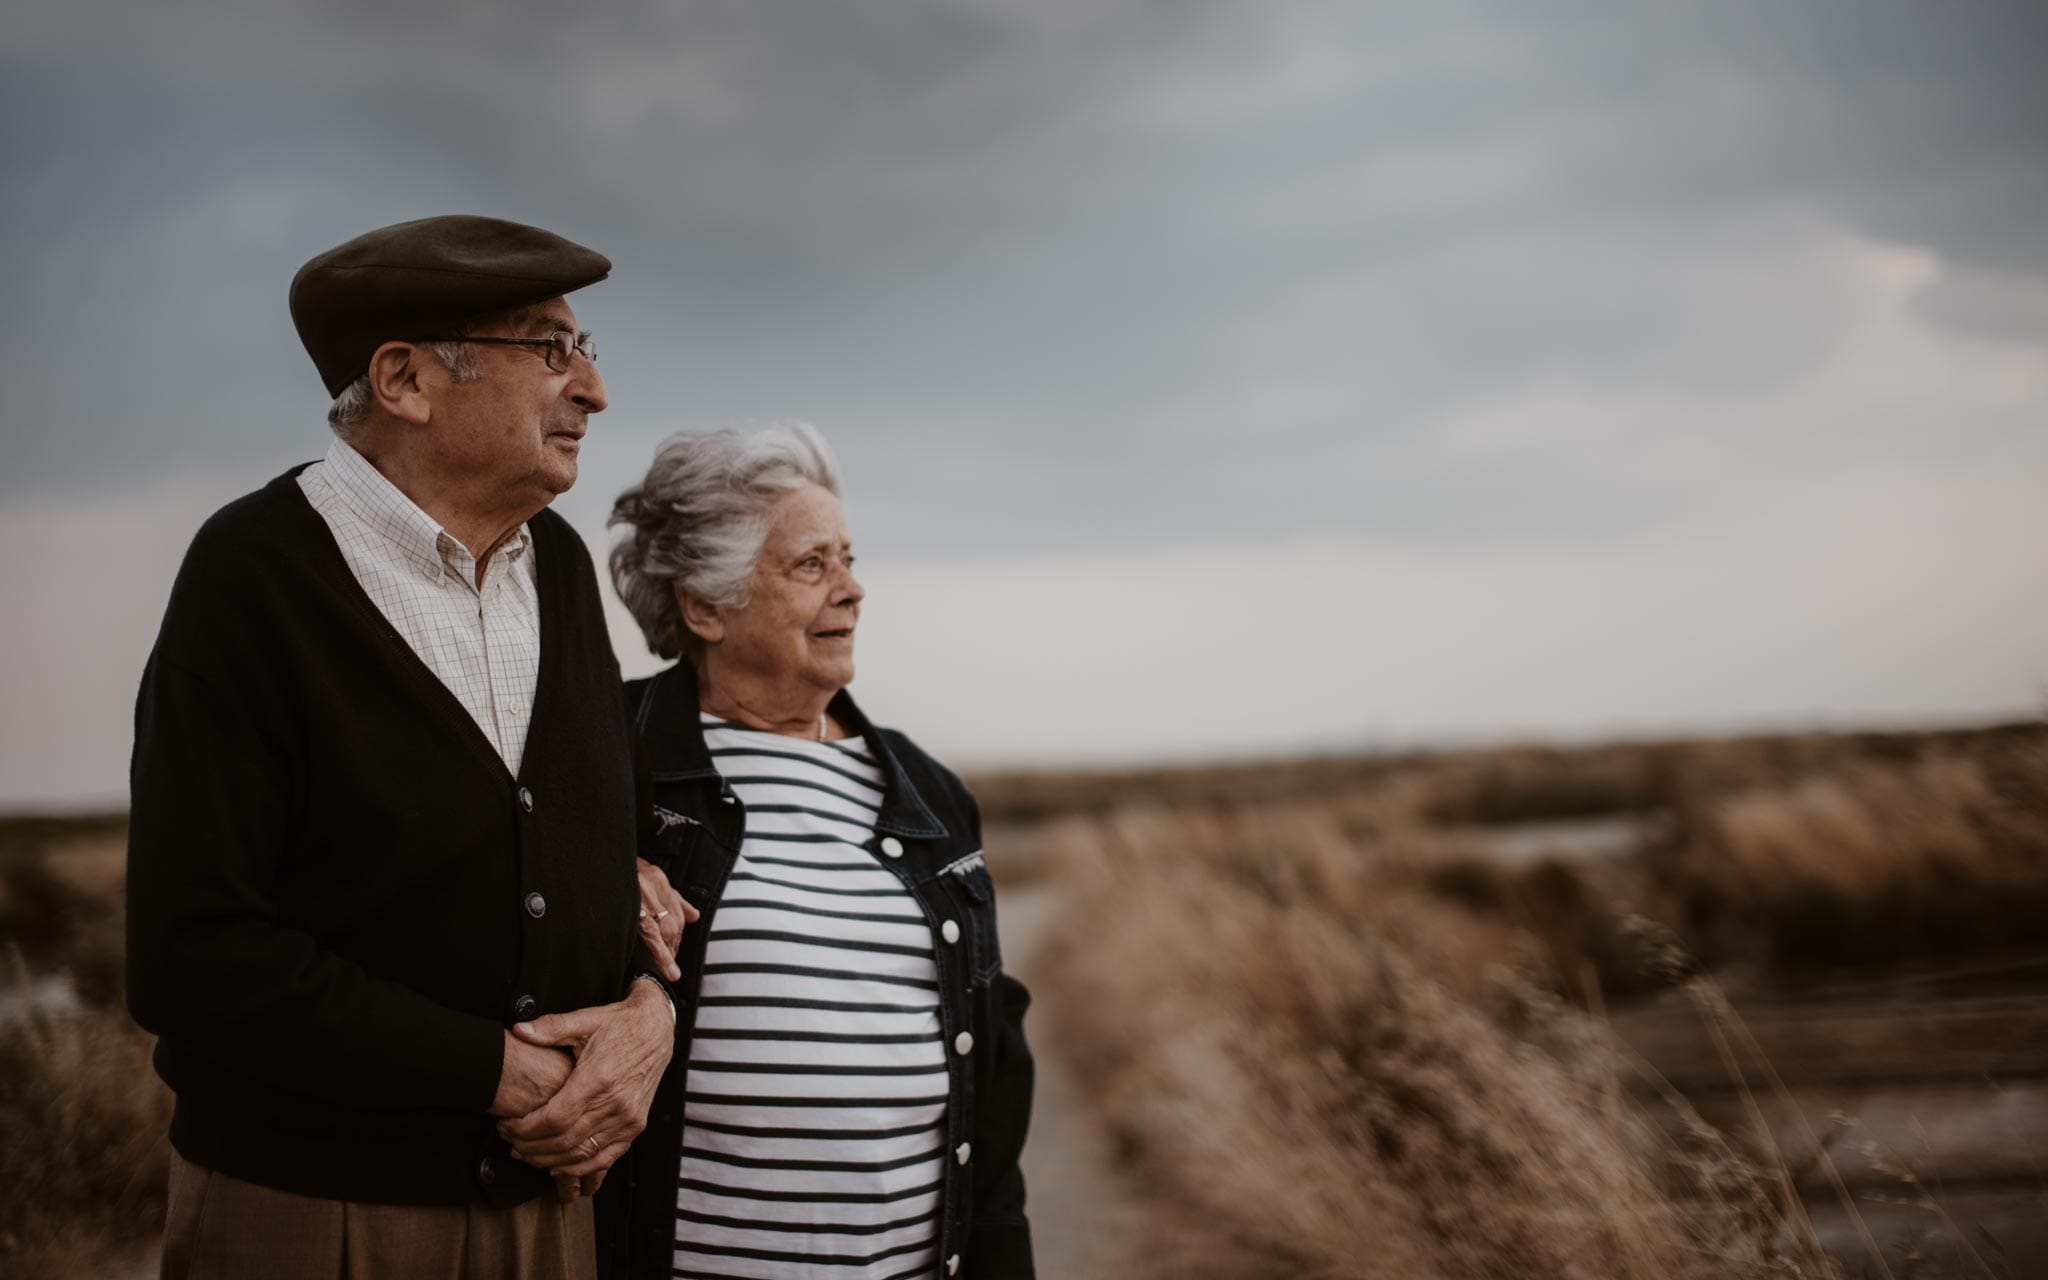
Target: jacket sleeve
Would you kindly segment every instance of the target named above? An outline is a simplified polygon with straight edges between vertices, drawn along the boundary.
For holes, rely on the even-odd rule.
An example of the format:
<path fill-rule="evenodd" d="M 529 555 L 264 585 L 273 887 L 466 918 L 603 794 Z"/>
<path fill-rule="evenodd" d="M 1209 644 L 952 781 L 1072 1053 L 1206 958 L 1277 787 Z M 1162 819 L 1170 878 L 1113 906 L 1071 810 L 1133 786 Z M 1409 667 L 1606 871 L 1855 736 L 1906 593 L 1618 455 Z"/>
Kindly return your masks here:
<path fill-rule="evenodd" d="M 654 854 L 656 825 L 653 813 L 653 793 L 650 766 L 630 700 L 621 699 L 626 703 L 625 729 L 633 760 L 634 792 L 634 821 L 636 856 L 635 879 L 637 893 L 637 860 L 657 861 Z M 671 1010 L 676 1010 L 675 992 L 639 933 L 636 916 L 634 935 L 630 943 L 629 958 L 624 984 L 626 990 L 630 992 L 631 983 L 644 977 L 657 983 L 669 999 Z"/>
<path fill-rule="evenodd" d="M 1031 999 L 1023 983 L 999 969 L 985 995 L 993 1044 L 988 1064 L 979 1083 L 972 1140 L 974 1181 L 973 1210 L 963 1274 L 970 1280 L 1034 1280 L 1034 1266 L 1029 1223 L 1025 1213 L 1025 1187 L 1020 1161 L 1029 1126 L 1035 1069 L 1022 1024 Z M 968 803 L 978 843 L 980 839 L 980 815 L 970 796 Z"/>
<path fill-rule="evenodd" d="M 215 609 L 224 592 L 208 590 L 200 568 L 205 532 L 186 562 L 139 691 L 132 770 L 127 895 L 128 1007 L 140 1025 L 164 1038 L 170 1061 L 204 1058 L 226 1079 L 238 1077 L 363 1108 L 432 1106 L 483 1111 L 495 1095 L 502 1063 L 503 1030 L 492 1020 L 449 1009 L 325 949 L 313 935 L 279 919 L 275 888 L 288 844 L 302 754 L 280 676 L 257 614 Z"/>

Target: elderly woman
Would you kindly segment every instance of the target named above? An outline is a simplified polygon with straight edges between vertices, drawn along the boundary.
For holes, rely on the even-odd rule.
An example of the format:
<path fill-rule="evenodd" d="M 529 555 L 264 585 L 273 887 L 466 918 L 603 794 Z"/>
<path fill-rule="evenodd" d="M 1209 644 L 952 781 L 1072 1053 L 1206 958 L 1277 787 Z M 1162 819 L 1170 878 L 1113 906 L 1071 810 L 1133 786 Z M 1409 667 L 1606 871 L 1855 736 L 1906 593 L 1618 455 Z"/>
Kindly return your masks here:
<path fill-rule="evenodd" d="M 875 728 L 847 693 L 862 602 L 831 449 L 812 427 L 791 424 L 757 432 L 675 436 L 662 446 L 643 482 L 619 497 L 611 521 L 627 530 L 611 554 L 614 582 L 653 650 L 676 665 L 626 687 L 628 712 L 638 720 L 651 803 L 643 825 L 643 933 L 676 979 L 677 1041 L 644 1133 L 602 1188 L 598 1206 L 601 1263 L 612 1276 L 1008 1279 L 1033 1275 L 1019 1157 L 1028 1121 L 1033 1068 L 1020 1025 L 1029 996 L 1003 971 L 976 804 L 959 779 L 898 732 Z"/>

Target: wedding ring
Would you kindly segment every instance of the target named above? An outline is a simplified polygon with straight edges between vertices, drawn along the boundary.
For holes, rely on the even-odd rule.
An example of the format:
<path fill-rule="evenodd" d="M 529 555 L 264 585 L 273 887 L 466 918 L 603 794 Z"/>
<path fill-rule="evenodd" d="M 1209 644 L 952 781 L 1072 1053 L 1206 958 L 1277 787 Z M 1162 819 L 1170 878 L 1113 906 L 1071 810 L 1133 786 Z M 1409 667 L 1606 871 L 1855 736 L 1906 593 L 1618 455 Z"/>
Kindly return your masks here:
<path fill-rule="evenodd" d="M 665 908 L 655 913 L 653 918 L 658 921 L 664 918 L 670 913 Z"/>

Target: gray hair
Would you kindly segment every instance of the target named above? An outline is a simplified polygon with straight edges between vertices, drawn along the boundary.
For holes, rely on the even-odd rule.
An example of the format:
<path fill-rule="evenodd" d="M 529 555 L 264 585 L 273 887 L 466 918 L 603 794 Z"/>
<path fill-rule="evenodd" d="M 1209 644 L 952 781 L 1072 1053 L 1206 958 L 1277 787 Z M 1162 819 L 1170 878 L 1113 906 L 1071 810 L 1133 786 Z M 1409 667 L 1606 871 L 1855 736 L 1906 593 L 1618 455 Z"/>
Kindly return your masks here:
<path fill-rule="evenodd" d="M 837 460 L 823 436 L 809 424 L 789 421 L 746 433 L 730 429 L 702 434 L 678 434 L 662 442 L 642 483 L 619 495 L 608 523 L 629 530 L 611 549 L 610 563 L 615 590 L 642 630 L 649 649 L 660 657 L 701 659 L 702 643 L 682 621 L 676 590 L 715 606 L 744 606 L 754 565 L 769 529 L 768 511 L 781 496 L 810 484 L 840 494 Z"/>
<path fill-rule="evenodd" d="M 367 370 L 345 387 L 332 403 L 327 415 L 328 422 L 335 434 L 344 438 L 367 419 L 373 403 L 369 386 L 369 376 Z M 431 342 L 421 344 L 439 359 L 458 383 L 472 382 L 482 375 L 470 345 L 456 342 Z M 457 330 L 466 334 L 467 329 Z"/>

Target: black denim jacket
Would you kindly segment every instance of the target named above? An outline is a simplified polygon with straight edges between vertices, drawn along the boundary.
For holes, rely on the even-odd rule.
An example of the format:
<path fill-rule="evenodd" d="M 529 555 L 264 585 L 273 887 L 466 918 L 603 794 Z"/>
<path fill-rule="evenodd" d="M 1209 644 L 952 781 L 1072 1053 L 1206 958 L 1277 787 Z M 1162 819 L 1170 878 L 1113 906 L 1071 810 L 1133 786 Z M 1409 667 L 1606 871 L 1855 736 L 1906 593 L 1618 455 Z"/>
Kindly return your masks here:
<path fill-rule="evenodd" d="M 1034 1272 L 1019 1160 L 1029 1120 L 1034 1065 L 1021 1028 L 1029 993 L 1002 970 L 991 878 L 983 861 L 978 807 L 960 780 L 897 731 L 875 729 L 843 690 L 829 705 L 833 718 L 862 736 L 886 778 L 874 839 L 877 861 L 901 877 L 932 925 L 940 985 L 942 1032 L 950 1051 L 967 1034 L 970 1052 L 949 1052 L 948 1146 L 939 1255 L 942 1273 L 968 1280 L 1030 1280 Z M 687 1069 L 706 941 L 743 835 L 744 806 L 719 777 L 703 740 L 695 671 L 681 662 L 653 678 L 625 683 L 626 710 L 640 729 L 647 811 L 642 815 L 641 852 L 703 916 L 685 930 L 677 959 L 684 976 L 673 988 L 678 1015 L 674 1053 L 651 1107 L 648 1127 L 611 1173 L 597 1198 L 600 1269 L 607 1277 L 670 1277 Z M 943 941 L 946 921 L 957 923 L 957 943 Z"/>

